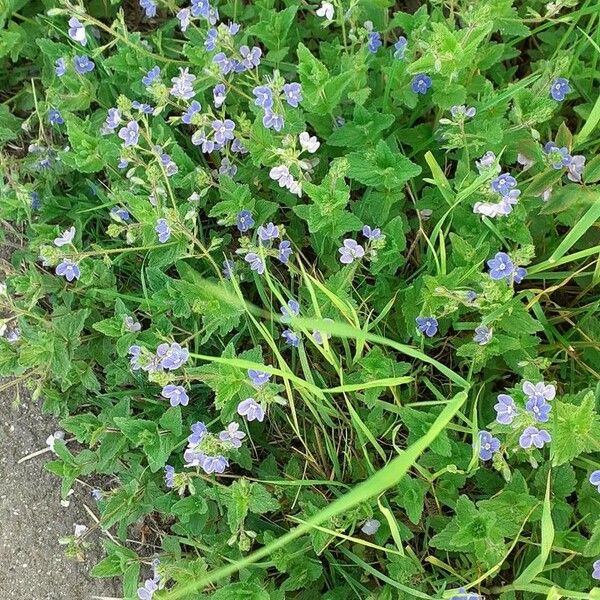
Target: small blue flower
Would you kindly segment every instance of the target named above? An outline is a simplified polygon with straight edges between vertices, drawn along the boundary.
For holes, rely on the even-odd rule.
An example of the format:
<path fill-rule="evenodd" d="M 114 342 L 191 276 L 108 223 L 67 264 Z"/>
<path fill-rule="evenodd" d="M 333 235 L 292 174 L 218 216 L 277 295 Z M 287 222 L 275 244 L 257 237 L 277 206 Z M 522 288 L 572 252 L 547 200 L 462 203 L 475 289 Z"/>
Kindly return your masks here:
<path fill-rule="evenodd" d="M 404 60 L 407 47 L 407 39 L 403 36 L 399 36 L 398 41 L 394 45 L 395 51 L 393 55 L 395 59 Z"/>
<path fill-rule="evenodd" d="M 189 402 L 189 397 L 184 387 L 179 385 L 168 384 L 163 387 L 161 394 L 162 396 L 170 400 L 170 405 L 173 407 L 180 405 L 183 406 L 187 406 Z"/>
<path fill-rule="evenodd" d="M 361 528 L 361 532 L 367 535 L 375 535 L 379 529 L 381 524 L 379 520 L 375 519 L 368 519 Z"/>
<path fill-rule="evenodd" d="M 240 416 L 244 416 L 248 421 L 252 421 L 256 420 L 260 422 L 264 421 L 265 414 L 264 410 L 260 404 L 256 402 L 253 398 L 248 398 L 238 404 L 237 412 Z"/>
<path fill-rule="evenodd" d="M 201 109 L 201 105 L 199 101 L 194 100 L 187 109 L 182 115 L 182 122 L 186 124 L 192 124 L 192 119 L 195 114 L 199 113 Z"/>
<path fill-rule="evenodd" d="M 251 270 L 256 272 L 257 274 L 262 275 L 265 270 L 265 264 L 263 259 L 257 254 L 253 252 L 251 252 L 246 255 L 244 260 L 250 265 Z"/>
<path fill-rule="evenodd" d="M 54 245 L 58 247 L 62 247 L 66 245 L 71 244 L 76 234 L 76 230 L 74 226 L 72 226 L 66 230 L 58 237 L 54 239 Z"/>
<path fill-rule="evenodd" d="M 556 388 L 553 384 L 546 385 L 544 381 L 541 381 L 535 384 L 529 381 L 524 381 L 522 385 L 522 390 L 529 400 L 537 399 L 543 401 L 550 401 L 554 399 L 556 395 Z"/>
<path fill-rule="evenodd" d="M 157 357 L 160 361 L 159 364 L 163 369 L 174 370 L 182 366 L 189 359 L 189 351 L 181 346 L 177 343 L 170 344 L 164 343 L 158 346 L 156 353 Z"/>
<path fill-rule="evenodd" d="M 479 438 L 480 446 L 479 455 L 480 459 L 486 461 L 491 459 L 494 453 L 498 451 L 500 447 L 500 443 L 499 439 L 492 436 L 489 432 L 485 431 L 479 431 Z"/>
<path fill-rule="evenodd" d="M 150 87 L 160 76 L 161 70 L 159 66 L 155 66 L 150 70 L 146 74 L 142 79 L 142 82 L 145 87 Z"/>
<path fill-rule="evenodd" d="M 547 443 L 551 442 L 551 435 L 545 430 L 539 430 L 535 427 L 531 426 L 525 429 L 519 439 L 520 446 L 524 449 L 529 449 L 532 445 L 540 449 Z"/>
<path fill-rule="evenodd" d="M 185 69 L 181 68 L 179 70 L 180 72 L 178 76 L 172 78 L 171 81 L 173 85 L 170 90 L 170 94 L 175 97 L 185 100 L 191 100 L 195 94 L 193 89 L 193 85 L 196 79 L 196 76 L 190 73 L 187 67 Z"/>
<path fill-rule="evenodd" d="M 248 369 L 247 373 L 253 385 L 260 387 L 264 385 L 269 381 L 271 377 L 270 373 L 254 369 Z"/>
<path fill-rule="evenodd" d="M 51 124 L 56 125 L 61 125 L 65 122 L 59 111 L 56 109 L 50 109 L 48 115 L 48 119 Z"/>
<path fill-rule="evenodd" d="M 232 140 L 234 136 L 235 123 L 229 119 L 223 120 L 217 120 L 213 121 L 212 126 L 213 131 L 215 132 L 214 135 L 215 142 L 219 144 L 224 144 L 226 140 Z"/>
<path fill-rule="evenodd" d="M 342 246 L 338 250 L 340 257 L 340 262 L 343 264 L 352 264 L 356 260 L 360 260 L 365 254 L 364 248 L 360 245 L 353 239 L 345 239 Z"/>
<path fill-rule="evenodd" d="M 288 83 L 284 84 L 283 88 L 283 92 L 286 100 L 289 105 L 296 108 L 303 99 L 301 85 L 295 82 L 293 83 Z"/>
<path fill-rule="evenodd" d="M 192 0 L 191 12 L 194 17 L 201 17 L 208 18 L 210 14 L 210 5 L 209 0 Z"/>
<path fill-rule="evenodd" d="M 428 337 L 432 337 L 435 336 L 438 330 L 438 322 L 436 318 L 432 316 L 426 317 L 421 316 L 416 318 L 417 329 L 420 333 L 424 334 Z"/>
<path fill-rule="evenodd" d="M 370 240 L 380 240 L 382 237 L 381 230 L 378 228 L 372 228 L 368 225 L 364 225 L 362 231 L 364 237 Z"/>
<path fill-rule="evenodd" d="M 152 18 L 156 16 L 157 12 L 157 7 L 156 3 L 152 0 L 139 0 L 139 4 L 141 8 L 145 10 L 145 13 L 148 18 Z"/>
<path fill-rule="evenodd" d="M 281 306 L 280 311 L 282 315 L 281 322 L 285 323 L 289 323 L 292 316 L 298 316 L 300 312 L 300 306 L 298 302 L 294 299 L 290 299 L 287 305 Z"/>
<path fill-rule="evenodd" d="M 567 79 L 563 78 L 557 78 L 551 83 L 550 90 L 550 94 L 553 99 L 558 102 L 563 101 L 566 95 L 571 92 L 571 88 Z"/>
<path fill-rule="evenodd" d="M 234 68 L 235 62 L 231 60 L 226 56 L 224 52 L 218 52 L 213 58 L 213 63 L 218 66 L 222 74 L 227 74 L 231 72 Z"/>
<path fill-rule="evenodd" d="M 527 401 L 526 406 L 527 411 L 529 411 L 537 421 L 543 422 L 547 422 L 549 419 L 549 414 L 551 409 L 551 405 L 546 402 L 542 399 L 535 397 L 537 398 L 532 398 Z"/>
<path fill-rule="evenodd" d="M 41 202 L 41 198 L 38 192 L 34 191 L 30 192 L 30 205 L 32 210 L 38 210 L 40 209 L 42 204 Z"/>
<path fill-rule="evenodd" d="M 91 494 L 92 497 L 95 501 L 99 501 L 103 499 L 103 495 L 101 490 L 94 488 L 96 489 L 92 489 Z"/>
<path fill-rule="evenodd" d="M 118 219 L 126 222 L 130 220 L 130 216 L 129 212 L 125 209 L 116 206 L 112 208 L 111 207 L 110 213 L 116 217 Z"/>
<path fill-rule="evenodd" d="M 543 150 L 547 157 L 549 162 L 554 169 L 559 170 L 570 165 L 572 161 L 572 158 L 567 147 L 563 147 L 559 148 L 554 142 L 547 142 L 544 146 Z"/>
<path fill-rule="evenodd" d="M 376 31 L 372 31 L 368 33 L 368 52 L 375 54 L 380 47 L 382 46 L 383 42 L 382 42 L 380 33 Z"/>
<path fill-rule="evenodd" d="M 132 108 L 137 110 L 141 113 L 146 114 L 152 114 L 154 110 L 154 108 L 150 105 L 146 103 L 142 103 L 136 100 L 135 99 L 132 103 Z"/>
<path fill-rule="evenodd" d="M 65 59 L 61 57 L 62 58 L 58 58 L 55 62 L 55 72 L 58 77 L 62 77 L 65 74 L 66 70 L 66 63 Z"/>
<path fill-rule="evenodd" d="M 600 580 L 600 559 L 596 560 L 593 564 L 593 570 L 591 575 L 593 579 Z"/>
<path fill-rule="evenodd" d="M 242 210 L 237 214 L 236 219 L 236 226 L 240 232 L 245 233 L 255 225 L 255 222 L 252 216 L 252 213 L 248 210 Z"/>
<path fill-rule="evenodd" d="M 448 600 L 483 600 L 478 594 L 467 592 L 465 588 L 462 587 L 458 589 L 458 595 L 453 596 Z"/>
<path fill-rule="evenodd" d="M 120 169 L 124 169 L 128 167 L 129 163 L 129 161 L 122 157 L 121 156 L 117 166 Z"/>
<path fill-rule="evenodd" d="M 218 473 L 220 474 L 224 472 L 226 467 L 229 466 L 228 459 L 221 455 L 217 455 L 215 456 L 205 456 L 200 466 L 207 474 Z"/>
<path fill-rule="evenodd" d="M 517 183 L 516 179 L 507 173 L 502 173 L 496 178 L 491 181 L 490 185 L 492 190 L 504 196 L 508 196 L 511 190 L 516 187 Z"/>
<path fill-rule="evenodd" d="M 139 134 L 139 124 L 135 121 L 129 121 L 126 126 L 122 127 L 119 131 L 118 135 L 123 141 L 123 146 L 130 146 L 138 144 Z"/>
<path fill-rule="evenodd" d="M 222 442 L 229 443 L 234 448 L 240 448 L 242 444 L 242 441 L 246 436 L 245 432 L 240 431 L 239 424 L 235 422 L 230 422 L 224 430 L 219 433 L 219 440 Z"/>
<path fill-rule="evenodd" d="M 279 237 L 279 227 L 270 222 L 265 226 L 261 226 L 257 229 L 257 233 L 259 237 L 262 242 L 268 242 Z"/>
<path fill-rule="evenodd" d="M 288 264 L 289 259 L 293 252 L 290 241 L 284 240 L 280 242 L 278 249 L 278 260 L 283 264 Z"/>
<path fill-rule="evenodd" d="M 226 90 L 225 85 L 221 83 L 214 86 L 213 91 L 213 99 L 215 108 L 220 108 L 225 101 L 226 97 Z"/>
<path fill-rule="evenodd" d="M 522 281 L 527 275 L 527 271 L 526 269 L 522 267 L 518 267 L 515 271 L 513 276 L 513 280 L 516 284 L 520 284 Z"/>
<path fill-rule="evenodd" d="M 68 259 L 65 259 L 57 266 L 55 271 L 57 275 L 65 277 L 67 281 L 71 282 L 75 279 L 79 280 L 80 276 L 80 270 L 77 264 L 72 261 Z"/>
<path fill-rule="evenodd" d="M 175 484 L 174 485 L 175 469 L 170 465 L 166 465 L 165 468 L 164 479 L 165 477 L 165 484 L 167 488 L 173 488 Z"/>
<path fill-rule="evenodd" d="M 492 337 L 492 330 L 485 326 L 481 325 L 481 326 L 476 327 L 474 336 L 472 340 L 480 345 L 486 345 L 491 341 Z"/>
<path fill-rule="evenodd" d="M 496 397 L 498 401 L 494 408 L 497 414 L 496 420 L 498 423 L 506 425 L 511 424 L 517 413 L 516 406 L 512 397 L 506 394 L 500 394 Z"/>
<path fill-rule="evenodd" d="M 191 433 L 187 439 L 189 444 L 196 445 L 200 443 L 204 438 L 208 432 L 206 425 L 202 422 L 197 422 L 191 425 Z"/>
<path fill-rule="evenodd" d="M 229 160 L 231 159 L 224 157 L 221 162 L 221 164 L 218 171 L 220 175 L 225 175 L 230 177 L 234 177 L 238 171 L 238 167 Z"/>
<path fill-rule="evenodd" d="M 137 596 L 139 600 L 152 600 L 154 594 L 158 589 L 158 583 L 153 579 L 147 579 L 145 582 L 143 587 L 137 589 Z"/>
<path fill-rule="evenodd" d="M 171 234 L 171 230 L 167 222 L 164 218 L 161 218 L 156 221 L 155 232 L 157 233 L 158 237 L 160 243 L 166 243 L 170 238 Z"/>
<path fill-rule="evenodd" d="M 510 279 L 514 270 L 514 266 L 508 254 L 499 251 L 494 258 L 487 261 L 487 264 L 490 270 L 490 276 L 492 280 L 497 281 L 504 279 Z"/>
<path fill-rule="evenodd" d="M 191 12 L 189 8 L 183 8 L 176 14 L 176 18 L 180 21 L 180 28 L 182 32 L 185 32 L 189 26 L 191 22 Z"/>
<path fill-rule="evenodd" d="M 277 114 L 267 109 L 263 117 L 262 122 L 264 127 L 268 129 L 273 129 L 278 132 L 282 130 L 284 126 L 284 121 L 283 116 Z"/>
<path fill-rule="evenodd" d="M 272 108 L 273 104 L 273 93 L 271 89 L 267 86 L 262 85 L 254 88 L 253 93 L 256 98 L 255 101 L 256 106 L 258 106 L 266 110 Z"/>
<path fill-rule="evenodd" d="M 234 262 L 230 260 L 226 259 L 225 259 L 222 264 L 222 272 L 223 274 L 226 279 L 232 279 L 234 272 Z"/>
<path fill-rule="evenodd" d="M 468 290 L 466 293 L 466 300 L 469 302 L 473 302 L 477 299 L 478 295 L 475 291 L 471 290 Z"/>
<path fill-rule="evenodd" d="M 121 121 L 121 114 L 118 109 L 113 107 L 108 110 L 107 117 L 101 131 L 104 134 L 112 133 L 119 125 Z"/>
<path fill-rule="evenodd" d="M 591 473 L 591 474 L 589 478 L 589 482 L 593 485 L 597 487 L 599 493 L 600 491 L 600 470 L 596 470 Z"/>
<path fill-rule="evenodd" d="M 300 342 L 299 335 L 290 329 L 287 329 L 282 332 L 282 336 L 285 340 L 287 344 L 294 347 L 298 347 Z"/>
<path fill-rule="evenodd" d="M 80 42 L 82 46 L 87 46 L 87 41 L 86 34 L 84 25 L 75 17 L 71 17 L 68 23 L 69 25 L 68 36 L 75 41 Z"/>
<path fill-rule="evenodd" d="M 423 73 L 415 75 L 411 82 L 411 87 L 412 91 L 418 94 L 425 95 L 432 86 L 432 81 L 430 77 Z"/>
<path fill-rule="evenodd" d="M 89 57 L 84 55 L 85 56 L 75 56 L 73 60 L 74 67 L 77 73 L 82 74 L 82 75 L 89 72 L 93 71 L 95 67 L 94 63 Z"/>
<path fill-rule="evenodd" d="M 211 52 L 215 50 L 216 48 L 218 36 L 218 31 L 215 27 L 208 30 L 206 39 L 205 40 L 204 45 L 207 51 Z"/>
<path fill-rule="evenodd" d="M 228 23 L 228 31 L 231 36 L 235 35 L 240 31 L 241 27 L 239 24 L 233 22 L 229 22 L 231 23 Z"/>
<path fill-rule="evenodd" d="M 248 46 L 244 45 L 240 47 L 240 53 L 242 58 L 241 64 L 246 68 L 244 69 L 249 70 L 260 65 L 260 59 L 262 55 L 262 51 L 259 47 L 255 46 L 251 49 Z"/>

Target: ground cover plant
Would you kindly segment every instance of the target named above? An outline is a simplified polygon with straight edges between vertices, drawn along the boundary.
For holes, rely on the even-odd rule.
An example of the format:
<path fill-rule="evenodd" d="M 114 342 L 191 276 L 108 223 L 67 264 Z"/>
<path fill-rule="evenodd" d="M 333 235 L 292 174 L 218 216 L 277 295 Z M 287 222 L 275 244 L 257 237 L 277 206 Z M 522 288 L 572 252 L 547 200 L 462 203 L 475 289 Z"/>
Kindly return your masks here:
<path fill-rule="evenodd" d="M 446 2 L 235 0 L 96 0 L 79 4 L 49 0 L 10 0 L 0 8 L 2 186 L 0 216 L 11 260 L 2 266 L 0 375 L 30 388 L 32 401 L 60 417 L 64 432 L 48 438 L 55 456 L 47 468 L 62 478 L 62 494 L 94 475 L 97 525 L 64 534 L 67 553 L 80 558 L 93 528 L 102 530 L 107 555 L 91 572 L 98 577 L 122 576 L 124 597 L 144 600 L 325 598 L 600 599 L 600 407 L 599 249 L 600 189 L 599 7 L 594 0 L 450 0 Z M 132 524 L 142 525 L 143 541 L 134 548 L 125 541 Z"/>

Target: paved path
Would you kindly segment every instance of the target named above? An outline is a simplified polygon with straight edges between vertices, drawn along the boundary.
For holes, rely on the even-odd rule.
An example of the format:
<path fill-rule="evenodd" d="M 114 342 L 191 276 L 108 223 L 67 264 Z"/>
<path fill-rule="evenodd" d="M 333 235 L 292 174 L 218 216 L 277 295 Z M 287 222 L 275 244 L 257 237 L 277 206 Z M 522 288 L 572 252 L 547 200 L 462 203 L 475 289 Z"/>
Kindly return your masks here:
<path fill-rule="evenodd" d="M 42 467 L 52 456 L 48 452 L 18 465 L 18 459 L 46 447 L 46 438 L 59 427 L 49 416 L 41 416 L 41 406 L 25 397 L 21 399 L 20 405 L 16 407 L 14 387 L 6 393 L 0 393 L 0 600 L 89 600 L 95 597 L 122 598 L 119 588 L 114 581 L 88 578 L 86 571 L 102 557 L 96 532 L 91 536 L 92 547 L 85 562 L 78 563 L 64 556 L 64 547 L 57 542 L 60 537 L 73 534 L 75 522 L 89 526 L 94 523 L 83 507 L 83 502 L 93 509 L 95 505 L 88 492 L 80 487 L 70 499 L 70 506 L 62 507 L 60 501 L 60 479 Z"/>

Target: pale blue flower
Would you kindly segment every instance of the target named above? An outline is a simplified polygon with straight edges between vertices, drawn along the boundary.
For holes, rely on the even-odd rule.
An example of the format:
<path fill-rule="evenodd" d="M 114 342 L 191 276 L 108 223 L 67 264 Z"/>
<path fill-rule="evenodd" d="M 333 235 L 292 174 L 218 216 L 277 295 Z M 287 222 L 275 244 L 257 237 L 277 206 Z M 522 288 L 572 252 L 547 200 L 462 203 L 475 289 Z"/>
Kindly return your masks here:
<path fill-rule="evenodd" d="M 260 65 L 260 59 L 262 55 L 262 51 L 259 47 L 255 46 L 251 49 L 245 45 L 240 46 L 240 53 L 242 57 L 241 63 L 247 71 Z"/>
<path fill-rule="evenodd" d="M 213 99 L 215 108 L 220 108 L 225 101 L 226 97 L 226 89 L 224 84 L 217 84 L 213 89 Z"/>
<path fill-rule="evenodd" d="M 57 109 L 50 109 L 48 115 L 48 119 L 51 124 L 56 125 L 61 125 L 65 123 L 64 119 L 61 114 Z"/>
<path fill-rule="evenodd" d="M 248 210 L 242 210 L 237 214 L 236 219 L 236 226 L 240 232 L 245 233 L 255 225 L 255 222 L 252 216 L 252 213 Z"/>
<path fill-rule="evenodd" d="M 180 28 L 182 32 L 185 32 L 189 26 L 191 22 L 191 12 L 189 8 L 183 8 L 176 14 L 176 18 L 180 21 Z"/>
<path fill-rule="evenodd" d="M 167 488 L 173 488 L 175 484 L 174 485 L 175 469 L 170 465 L 166 465 L 165 468 L 164 479 L 165 477 L 165 484 Z"/>
<path fill-rule="evenodd" d="M 399 36 L 398 40 L 394 45 L 395 50 L 393 55 L 395 59 L 402 60 L 405 58 L 407 47 L 407 39 L 403 36 Z"/>
<path fill-rule="evenodd" d="M 69 26 L 68 34 L 71 39 L 78 42 L 83 46 L 87 46 L 87 41 L 85 29 L 84 25 L 75 17 L 71 17 L 68 22 Z"/>
<path fill-rule="evenodd" d="M 375 519 L 368 519 L 361 528 L 361 531 L 366 535 L 375 535 L 379 529 L 381 524 L 379 520 Z"/>
<path fill-rule="evenodd" d="M 63 259 L 63 261 L 56 267 L 55 271 L 57 275 L 65 277 L 67 281 L 71 282 L 75 279 L 80 279 L 80 270 L 77 264 L 69 259 Z"/>
<path fill-rule="evenodd" d="M 508 195 L 512 189 L 516 187 L 517 183 L 516 179 L 507 173 L 502 173 L 496 178 L 491 181 L 490 185 L 492 190 L 504 196 Z"/>
<path fill-rule="evenodd" d="M 219 437 L 220 441 L 231 444 L 232 448 L 240 448 L 242 444 L 242 441 L 246 436 L 245 432 L 241 431 L 240 430 L 239 424 L 235 422 L 230 422 L 224 430 L 219 433 Z"/>
<path fill-rule="evenodd" d="M 280 234 L 279 227 L 275 225 L 270 221 L 266 226 L 264 225 L 259 226 L 257 230 L 258 237 L 260 238 L 261 242 L 268 242 L 275 239 L 279 237 Z"/>
<path fill-rule="evenodd" d="M 296 108 L 303 99 L 301 85 L 295 82 L 293 83 L 288 83 L 284 84 L 283 88 L 283 92 L 286 100 L 289 105 Z"/>
<path fill-rule="evenodd" d="M 263 117 L 262 122 L 264 127 L 268 129 L 273 129 L 278 132 L 282 130 L 284 126 L 284 121 L 283 116 L 277 114 L 267 109 Z"/>
<path fill-rule="evenodd" d="M 300 342 L 300 338 L 297 333 L 290 329 L 287 329 L 282 332 L 282 336 L 285 340 L 287 344 L 294 347 L 298 347 Z"/>
<path fill-rule="evenodd" d="M 205 40 L 204 45 L 207 51 L 211 52 L 215 50 L 216 48 L 218 36 L 218 31 L 215 27 L 208 30 L 206 39 Z"/>
<path fill-rule="evenodd" d="M 526 410 L 532 414 L 535 419 L 540 422 L 547 422 L 549 419 L 549 414 L 551 410 L 551 405 L 546 402 L 542 398 L 535 397 L 528 400 L 526 404 Z"/>
<path fill-rule="evenodd" d="M 89 72 L 93 71 L 95 67 L 94 63 L 89 57 L 84 55 L 85 56 L 75 56 L 73 60 L 74 67 L 77 73 L 82 74 L 82 75 Z"/>
<path fill-rule="evenodd" d="M 591 473 L 591 474 L 589 478 L 589 482 L 593 485 L 597 487 L 599 493 L 600 491 L 600 470 L 596 470 Z"/>
<path fill-rule="evenodd" d="M 353 239 L 345 239 L 343 242 L 343 246 L 338 249 L 340 256 L 340 262 L 343 264 L 351 264 L 356 260 L 360 260 L 365 254 L 364 248 L 360 245 Z"/>
<path fill-rule="evenodd" d="M 193 84 L 197 77 L 189 72 L 189 68 L 186 67 L 185 69 L 181 68 L 179 69 L 180 73 L 178 76 L 172 78 L 171 81 L 173 85 L 170 90 L 170 94 L 175 97 L 185 100 L 190 100 L 195 94 L 193 88 Z"/>
<path fill-rule="evenodd" d="M 245 261 L 250 265 L 251 270 L 256 272 L 257 274 L 262 275 L 265 270 L 265 264 L 263 259 L 257 254 L 253 252 L 249 252 L 245 257 Z"/>
<path fill-rule="evenodd" d="M 61 58 L 56 59 L 55 64 L 55 72 L 57 76 L 61 77 L 65 74 L 66 70 L 66 63 L 65 59 L 61 57 Z"/>
<path fill-rule="evenodd" d="M 247 374 L 251 381 L 255 386 L 260 387 L 267 383 L 271 379 L 271 374 L 267 372 L 262 371 L 255 369 L 248 369 Z"/>
<path fill-rule="evenodd" d="M 476 327 L 474 336 L 472 340 L 480 345 L 486 345 L 491 341 L 492 337 L 492 330 L 485 326 L 481 325 L 481 326 Z"/>
<path fill-rule="evenodd" d="M 500 447 L 500 443 L 499 439 L 492 436 L 489 432 L 485 431 L 479 431 L 479 438 L 480 446 L 479 455 L 480 459 L 486 461 L 491 459 L 494 453 L 498 451 Z"/>
<path fill-rule="evenodd" d="M 416 318 L 417 329 L 420 333 L 424 334 L 428 337 L 432 337 L 435 336 L 438 330 L 438 322 L 436 318 L 432 316 L 428 317 L 420 316 Z"/>
<path fill-rule="evenodd" d="M 123 146 L 132 146 L 137 144 L 139 139 L 139 124 L 135 121 L 129 121 L 126 126 L 122 127 L 119 131 L 118 135 L 123 141 Z"/>
<path fill-rule="evenodd" d="M 266 110 L 272 108 L 273 104 L 273 92 L 268 86 L 262 85 L 254 88 L 253 93 L 255 97 L 255 104 L 260 107 Z"/>
<path fill-rule="evenodd" d="M 150 87 L 160 76 L 161 70 L 159 66 L 155 66 L 150 70 L 146 74 L 142 79 L 142 82 L 145 87 Z"/>
<path fill-rule="evenodd" d="M 539 430 L 535 427 L 531 426 L 525 429 L 519 439 L 520 446 L 524 449 L 529 449 L 532 445 L 538 448 L 542 448 L 545 443 L 551 442 L 551 435 L 545 430 Z"/>
<path fill-rule="evenodd" d="M 498 423 L 506 425 L 511 424 L 517 413 L 517 409 L 512 397 L 506 394 L 500 394 L 496 397 L 498 401 L 494 408 L 497 414 L 496 420 Z"/>
<path fill-rule="evenodd" d="M 158 346 L 156 354 L 159 360 L 159 364 L 163 369 L 172 370 L 177 369 L 187 362 L 189 357 L 189 353 L 187 349 L 183 348 L 177 343 L 167 344 L 169 343 L 163 343 Z"/>
<path fill-rule="evenodd" d="M 375 240 L 379 240 L 383 237 L 379 228 L 372 228 L 368 225 L 364 225 L 362 231 L 364 237 L 372 241 Z"/>
<path fill-rule="evenodd" d="M 514 271 L 514 266 L 508 254 L 499 251 L 494 258 L 487 261 L 487 264 L 490 269 L 490 276 L 492 280 L 496 281 L 504 279 L 509 279 L 512 275 Z"/>
<path fill-rule="evenodd" d="M 252 421 L 256 420 L 260 422 L 264 421 L 265 414 L 264 410 L 260 404 L 256 402 L 253 398 L 248 398 L 238 404 L 237 412 L 240 416 L 244 416 L 248 421 Z"/>
<path fill-rule="evenodd" d="M 212 123 L 212 128 L 214 132 L 214 138 L 216 143 L 220 144 L 224 144 L 226 140 L 232 140 L 234 136 L 235 123 L 229 119 L 222 120 L 214 120 Z"/>
<path fill-rule="evenodd" d="M 189 402 L 189 397 L 184 387 L 180 385 L 168 384 L 163 387 L 161 394 L 162 396 L 170 400 L 170 405 L 173 407 L 180 405 L 183 406 L 187 406 Z"/>
<path fill-rule="evenodd" d="M 279 243 L 278 250 L 278 254 L 277 259 L 283 264 L 287 264 L 293 252 L 291 245 L 291 242 L 287 240 L 284 240 Z"/>
<path fill-rule="evenodd" d="M 553 99 L 558 102 L 563 101 L 566 95 L 571 92 L 571 88 L 567 79 L 563 78 L 557 78 L 551 83 L 550 90 L 550 94 Z"/>
<path fill-rule="evenodd" d="M 145 10 L 145 14 L 148 18 L 152 18 L 156 16 L 157 12 L 157 7 L 156 3 L 152 0 L 139 0 L 139 4 L 141 8 Z"/>
<path fill-rule="evenodd" d="M 368 43 L 367 47 L 369 52 L 375 54 L 382 45 L 383 43 L 381 39 L 381 34 L 376 31 L 372 31 L 368 33 Z"/>
<path fill-rule="evenodd" d="M 432 86 L 432 81 L 430 77 L 424 73 L 419 74 L 415 75 L 411 82 L 411 87 L 412 91 L 418 94 L 425 95 Z"/>

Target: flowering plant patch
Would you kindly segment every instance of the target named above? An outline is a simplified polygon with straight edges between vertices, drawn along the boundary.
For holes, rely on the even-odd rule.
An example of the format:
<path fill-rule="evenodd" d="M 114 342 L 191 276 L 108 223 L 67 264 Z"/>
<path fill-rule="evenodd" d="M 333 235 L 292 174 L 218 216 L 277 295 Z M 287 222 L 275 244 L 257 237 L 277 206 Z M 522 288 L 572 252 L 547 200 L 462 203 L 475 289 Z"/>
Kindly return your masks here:
<path fill-rule="evenodd" d="M 4 95 L 0 110 L 3 177 L 0 216 L 11 259 L 1 267 L 0 375 L 28 385 L 32 400 L 60 417 L 63 430 L 48 438 L 55 456 L 47 468 L 62 478 L 63 495 L 92 473 L 101 484 L 92 492 L 99 523 L 66 539 L 68 553 L 80 557 L 94 528 L 103 531 L 106 557 L 91 570 L 96 577 L 122 577 L 125 599 L 442 598 L 463 599 L 600 598 L 600 399 L 599 250 L 600 189 L 598 65 L 600 16 L 593 2 L 485 0 L 399 4 L 388 0 L 211 0 L 136 0 L 82 3 L 14 0 L 1 9 L 0 54 Z M 148 524 L 150 539 L 134 549 L 126 542 L 132 524 Z"/>

